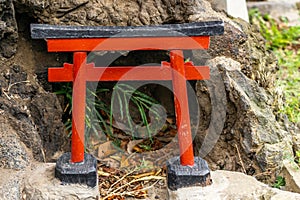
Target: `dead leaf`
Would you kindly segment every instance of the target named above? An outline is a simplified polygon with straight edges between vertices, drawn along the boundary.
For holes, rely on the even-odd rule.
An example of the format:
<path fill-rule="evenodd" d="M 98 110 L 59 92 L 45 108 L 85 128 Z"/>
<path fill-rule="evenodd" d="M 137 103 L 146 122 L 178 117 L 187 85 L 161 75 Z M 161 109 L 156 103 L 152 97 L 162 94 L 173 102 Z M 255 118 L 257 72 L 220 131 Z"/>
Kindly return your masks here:
<path fill-rule="evenodd" d="M 170 124 L 174 124 L 174 120 L 175 122 L 174 118 L 168 118 L 170 117 L 166 118 L 166 121 Z"/>
<path fill-rule="evenodd" d="M 115 147 L 115 146 L 112 141 L 109 141 L 104 143 L 100 145 L 99 144 L 98 151 L 97 155 L 99 159 L 102 159 L 107 157 L 118 152 L 118 151 Z"/>
<path fill-rule="evenodd" d="M 113 168 L 119 168 L 120 166 L 120 164 L 119 160 L 113 159 L 115 158 L 111 158 L 114 156 L 107 158 L 101 160 L 101 162 L 105 164 L 105 165 L 110 167 Z"/>
<path fill-rule="evenodd" d="M 158 140 L 162 142 L 168 143 L 172 141 L 174 138 L 175 137 L 157 137 Z"/>
<path fill-rule="evenodd" d="M 120 167 L 122 168 L 130 166 L 129 165 L 129 164 L 128 160 L 126 156 L 122 155 L 122 160 L 121 158 Z"/>
<path fill-rule="evenodd" d="M 139 139 L 141 140 L 133 140 L 128 142 L 127 147 L 127 152 L 130 154 L 132 154 L 135 146 L 140 143 L 143 142 L 143 139 Z"/>

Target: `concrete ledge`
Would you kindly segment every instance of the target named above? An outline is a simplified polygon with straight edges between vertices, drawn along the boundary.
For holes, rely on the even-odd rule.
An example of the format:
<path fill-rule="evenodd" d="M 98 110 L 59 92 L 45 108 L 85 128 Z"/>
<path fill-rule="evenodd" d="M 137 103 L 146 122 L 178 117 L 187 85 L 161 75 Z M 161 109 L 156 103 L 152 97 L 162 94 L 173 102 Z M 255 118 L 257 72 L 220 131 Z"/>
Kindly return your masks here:
<path fill-rule="evenodd" d="M 23 199 L 44 199 L 67 200 L 76 200 L 80 199 L 89 200 L 94 200 L 98 199 L 99 195 L 98 185 L 93 188 L 84 185 L 74 184 L 66 185 L 62 185 L 60 181 L 54 177 L 55 163 L 46 163 L 44 164 L 40 164 L 38 165 L 28 173 L 27 177 L 25 177 L 23 193 Z"/>
<path fill-rule="evenodd" d="M 300 200 L 300 194 L 284 191 L 277 189 L 272 188 L 258 181 L 253 177 L 238 172 L 222 171 L 217 171 L 211 172 L 212 180 L 213 181 L 212 185 L 204 187 L 197 187 L 181 188 L 175 191 L 168 190 L 169 200 L 213 200 L 222 200 L 255 199 L 268 199 L 272 200 L 287 199 Z"/>

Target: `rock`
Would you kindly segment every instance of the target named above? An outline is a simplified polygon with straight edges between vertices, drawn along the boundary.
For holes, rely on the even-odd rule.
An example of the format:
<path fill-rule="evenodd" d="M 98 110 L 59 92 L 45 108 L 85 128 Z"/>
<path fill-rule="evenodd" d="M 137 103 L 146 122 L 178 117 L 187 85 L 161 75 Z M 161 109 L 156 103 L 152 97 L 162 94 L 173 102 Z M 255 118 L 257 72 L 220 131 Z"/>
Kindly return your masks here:
<path fill-rule="evenodd" d="M 17 200 L 22 199 L 22 195 L 23 181 L 22 177 L 24 176 L 25 172 L 25 170 L 18 171 L 9 169 L 1 169 L 0 167 L 0 175 L 1 173 L 0 180 L 0 199 L 11 200 Z"/>
<path fill-rule="evenodd" d="M 10 124 L 2 124 L 1 122 L 0 129 L 1 134 L 0 141 L 0 168 L 13 169 L 19 169 L 17 170 L 23 169 L 29 165 L 32 156 L 26 148 L 24 144 L 19 140 L 17 135 L 13 129 L 8 125 Z M 10 135 L 5 135 L 2 133 L 8 133 L 6 132 L 10 131 Z"/>
<path fill-rule="evenodd" d="M 15 12 L 13 4 L 13 0 L 1 0 L 0 3 L 0 55 L 5 57 L 8 58 L 13 56 L 16 52 L 18 37 L 18 32 L 17 25 L 15 17 Z"/>
<path fill-rule="evenodd" d="M 241 71 L 249 78 L 256 81 L 259 85 L 264 88 L 276 95 L 272 90 L 274 89 L 275 74 L 278 69 L 277 64 L 277 60 L 274 54 L 266 49 L 265 44 L 265 39 L 260 35 L 259 30 L 242 20 L 236 19 L 232 21 L 225 23 L 225 30 L 224 35 L 212 37 L 211 42 L 210 48 L 208 50 L 208 54 L 211 59 L 217 56 L 223 56 L 231 58 L 241 64 Z"/>
<path fill-rule="evenodd" d="M 295 163 L 293 159 L 289 160 L 284 160 L 283 164 L 283 168 L 280 174 L 285 180 L 286 185 L 285 183 L 284 189 L 288 191 L 300 193 L 300 176 L 299 165 Z"/>
<path fill-rule="evenodd" d="M 55 152 L 60 151 L 64 151 L 68 149 L 69 143 L 65 133 L 64 127 L 62 123 L 61 117 L 63 113 L 59 102 L 55 94 L 47 93 L 41 93 L 34 96 L 31 101 L 29 105 L 29 109 L 33 120 L 39 131 L 41 139 L 43 142 L 43 147 L 45 155 L 47 161 L 53 161 L 52 156 L 54 156 Z M 44 100 L 47 99 L 47 101 Z"/>
<path fill-rule="evenodd" d="M 99 193 L 98 186 L 92 188 L 82 185 L 75 185 L 77 184 L 68 185 L 62 184 L 58 179 L 54 178 L 54 174 L 55 164 L 53 163 L 47 163 L 43 164 L 38 164 L 29 172 L 25 178 L 23 191 L 22 194 L 24 200 L 34 199 L 33 200 L 42 199 L 46 199 L 69 200 L 75 200 L 80 199 L 91 200 L 98 199 Z"/>
<path fill-rule="evenodd" d="M 202 99 L 211 98 L 207 93 L 203 92 L 209 90 L 208 85 L 213 88 L 224 88 L 227 99 L 227 107 L 225 103 L 224 108 L 227 114 L 226 119 L 217 119 L 212 117 L 215 111 L 219 116 L 221 112 L 219 108 L 213 107 L 215 103 L 207 103 L 211 106 L 200 121 L 210 116 L 211 123 L 215 126 L 210 126 L 205 130 L 202 126 L 196 138 L 196 147 L 200 148 L 200 155 L 205 156 L 206 148 L 212 147 L 214 143 L 206 142 L 204 138 L 209 136 L 211 141 L 214 139 L 216 143 L 214 147 L 206 157 L 209 163 L 217 163 L 211 169 L 223 169 L 247 172 L 251 174 L 257 174 L 271 169 L 275 169 L 277 175 L 283 164 L 283 158 L 287 156 L 293 156 L 292 141 L 292 136 L 277 122 L 272 110 L 272 97 L 255 81 L 248 78 L 242 71 L 242 67 L 240 63 L 230 58 L 222 57 L 216 57 L 206 63 L 210 66 L 213 79 L 206 81 L 207 85 L 203 82 L 198 82 L 196 87 L 199 94 L 199 101 L 201 106 Z M 225 127 L 219 134 L 215 133 L 216 129 L 216 122 Z M 212 98 L 218 98 L 222 95 L 222 91 L 213 91 Z M 216 73 L 220 75 L 222 82 L 218 82 Z M 236 166 L 237 159 L 239 164 Z M 213 139 L 212 135 L 216 136 Z"/>
<path fill-rule="evenodd" d="M 219 170 L 217 171 L 212 171 L 211 174 L 213 182 L 211 186 L 201 187 L 182 188 L 175 191 L 169 191 L 169 200 L 199 200 L 197 199 L 209 200 L 213 199 L 218 200 L 237 200 L 242 199 L 244 200 L 261 199 L 279 200 L 284 199 L 293 199 L 295 200 L 300 199 L 300 194 L 284 191 L 278 189 L 272 188 L 262 183 L 257 181 L 254 177 L 248 176 L 242 173 Z"/>
<path fill-rule="evenodd" d="M 0 73 L 0 83 L 2 93 L 0 97 L 1 105 L 1 110 L 4 122 L 8 128 L 3 128 L 1 134 L 11 139 L 9 141 L 14 142 L 11 147 L 17 147 L 20 153 L 25 154 L 24 148 L 22 142 L 32 153 L 35 160 L 40 161 L 52 160 L 52 156 L 57 152 L 69 148 L 67 137 L 64 132 L 61 120 L 62 111 L 55 95 L 46 93 L 39 85 L 34 77 L 26 73 L 20 65 L 13 65 L 6 68 L 4 67 Z M 35 106 L 31 104 L 35 102 Z"/>

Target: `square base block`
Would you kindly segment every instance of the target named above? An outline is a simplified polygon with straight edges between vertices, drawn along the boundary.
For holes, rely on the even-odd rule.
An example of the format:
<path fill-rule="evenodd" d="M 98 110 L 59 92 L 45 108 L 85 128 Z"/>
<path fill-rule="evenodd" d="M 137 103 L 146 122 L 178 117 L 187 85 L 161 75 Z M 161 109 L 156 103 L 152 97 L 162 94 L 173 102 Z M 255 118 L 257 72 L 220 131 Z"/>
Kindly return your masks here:
<path fill-rule="evenodd" d="M 207 186 L 211 184 L 212 182 L 209 169 L 206 161 L 203 159 L 199 157 L 195 157 L 195 162 L 194 166 L 182 166 L 180 163 L 180 156 L 172 158 L 171 159 L 167 161 L 167 181 L 168 189 L 173 190 L 173 191 L 178 189 L 181 188 L 197 186 Z"/>
<path fill-rule="evenodd" d="M 84 184 L 90 187 L 95 187 L 97 184 L 98 177 L 97 176 L 97 160 L 93 156 L 89 154 L 85 154 L 84 157 L 84 162 L 78 163 L 74 163 L 70 162 L 71 158 L 71 153 L 69 152 L 64 154 L 57 160 L 57 161 L 55 169 L 55 177 L 57 178 L 65 184 Z"/>

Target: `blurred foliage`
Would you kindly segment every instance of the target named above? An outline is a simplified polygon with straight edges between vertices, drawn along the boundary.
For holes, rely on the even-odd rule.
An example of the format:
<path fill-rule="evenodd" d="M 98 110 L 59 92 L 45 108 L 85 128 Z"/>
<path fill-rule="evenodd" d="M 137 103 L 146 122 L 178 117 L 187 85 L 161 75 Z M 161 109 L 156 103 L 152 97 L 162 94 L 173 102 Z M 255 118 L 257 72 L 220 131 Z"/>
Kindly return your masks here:
<path fill-rule="evenodd" d="M 286 185 L 285 178 L 281 176 L 277 176 L 276 179 L 275 183 L 273 185 L 274 188 L 278 188 L 279 189 L 284 186 Z"/>
<path fill-rule="evenodd" d="M 261 33 L 266 40 L 266 47 L 271 50 L 275 50 L 285 48 L 292 45 L 299 45 L 300 43 L 299 39 L 300 35 L 300 26 L 296 26 L 288 27 L 287 24 L 287 20 L 286 18 L 282 18 L 282 23 L 279 23 L 274 20 L 269 14 L 263 15 L 256 9 L 253 9 L 249 11 L 250 19 L 250 23 L 258 25 Z"/>
<path fill-rule="evenodd" d="M 278 59 L 279 70 L 278 75 L 277 83 L 276 87 L 281 88 L 283 91 L 285 99 L 285 104 L 280 110 L 281 113 L 286 114 L 291 122 L 300 123 L 300 55 L 300 26 L 288 26 L 286 18 L 282 18 L 280 22 L 275 21 L 269 14 L 263 15 L 256 9 L 249 10 L 250 23 L 258 26 L 262 35 L 266 40 L 266 48 L 274 52 Z"/>

